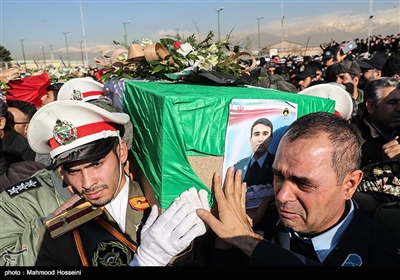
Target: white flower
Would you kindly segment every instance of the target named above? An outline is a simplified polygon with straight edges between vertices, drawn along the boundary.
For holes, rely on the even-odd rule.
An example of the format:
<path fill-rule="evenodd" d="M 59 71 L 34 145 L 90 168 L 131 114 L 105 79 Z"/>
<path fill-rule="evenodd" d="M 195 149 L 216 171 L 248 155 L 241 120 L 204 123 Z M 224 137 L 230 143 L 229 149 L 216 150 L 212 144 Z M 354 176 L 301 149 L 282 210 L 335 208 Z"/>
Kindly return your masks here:
<path fill-rule="evenodd" d="M 180 45 L 180 49 L 177 50 L 178 53 L 185 57 L 191 52 L 193 51 L 193 48 L 189 43 L 185 43 Z"/>
<path fill-rule="evenodd" d="M 218 49 L 216 45 L 215 44 L 214 42 L 205 52 L 208 53 L 213 54 L 217 53 Z"/>
<path fill-rule="evenodd" d="M 143 47 L 145 47 L 149 45 L 153 44 L 152 40 L 145 38 L 143 39 L 142 40 L 142 41 L 140 45 Z"/>
<path fill-rule="evenodd" d="M 200 55 L 201 56 L 198 56 L 199 59 L 198 64 L 199 68 L 202 69 L 209 71 L 213 70 L 212 69 L 212 65 L 211 64 L 207 62 L 206 58 Z"/>
<path fill-rule="evenodd" d="M 217 65 L 218 61 L 218 56 L 214 54 L 213 55 L 209 55 L 206 59 L 206 62 L 212 65 L 213 66 Z"/>

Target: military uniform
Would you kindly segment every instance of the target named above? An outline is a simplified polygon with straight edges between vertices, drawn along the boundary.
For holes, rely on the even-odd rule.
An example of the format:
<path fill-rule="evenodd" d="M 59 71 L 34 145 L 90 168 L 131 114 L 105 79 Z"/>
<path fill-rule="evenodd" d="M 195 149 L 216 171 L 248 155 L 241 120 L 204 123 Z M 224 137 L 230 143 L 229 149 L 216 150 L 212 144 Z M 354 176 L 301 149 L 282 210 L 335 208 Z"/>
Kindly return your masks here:
<path fill-rule="evenodd" d="M 4 158 L 0 158 L 0 193 L 5 188 L 24 179 L 32 176 L 36 172 L 46 167 L 45 165 L 39 162 L 33 161 L 23 161 L 10 164 Z"/>
<path fill-rule="evenodd" d="M 252 169 L 250 165 L 252 157 L 248 157 L 238 161 L 234 166 L 234 170 L 242 169 L 242 181 L 247 183 L 246 206 L 248 209 L 257 207 L 263 201 L 265 197 L 273 195 L 273 179 L 272 166 L 275 156 L 268 152 L 265 157 L 263 164 L 256 170 Z"/>
<path fill-rule="evenodd" d="M 246 172 L 250 169 L 251 156 L 240 160 L 236 163 L 234 165 L 234 170 L 242 169 L 242 181 L 247 182 L 249 186 L 255 184 L 268 184 L 268 183 L 272 184 L 273 180 L 272 166 L 275 156 L 271 154 L 268 152 L 266 157 L 255 182 L 250 182 L 250 172 Z"/>
<path fill-rule="evenodd" d="M 125 233 L 122 233 L 118 225 L 105 208 L 101 215 L 97 218 L 90 219 L 78 227 L 74 228 L 66 228 L 66 233 L 54 238 L 50 235 L 51 231 L 49 226 L 42 229 L 42 235 L 38 245 L 38 258 L 35 265 L 42 266 L 84 266 L 78 250 L 78 243 L 76 237 L 74 237 L 74 230 L 78 230 L 80 237 L 83 251 L 89 266 L 126 266 L 132 261 L 134 252 L 125 244 L 119 240 L 98 223 L 96 219 L 101 219 L 105 221 L 124 236 L 131 243 L 137 247 L 140 240 L 140 231 L 150 211 L 149 207 L 142 210 L 135 210 L 129 204 L 126 213 L 126 228 Z M 139 185 L 136 181 L 130 181 L 129 188 L 129 198 L 136 198 L 143 197 L 143 193 Z"/>
<path fill-rule="evenodd" d="M 122 173 L 123 165 L 128 156 L 128 146 L 120 140 L 125 131 L 125 126 L 130 120 L 129 114 L 121 112 L 111 112 L 93 104 L 74 100 L 61 100 L 47 104 L 34 115 L 28 128 L 28 142 L 37 153 L 49 153 L 53 160 L 53 168 L 64 167 L 66 177 L 78 192 L 82 192 L 81 201 L 45 222 L 47 227 L 43 227 L 37 246 L 38 254 L 35 266 L 90 266 L 167 265 L 178 256 L 186 257 L 190 243 L 205 227 L 189 204 L 191 200 L 184 202 L 179 200 L 166 210 L 165 215 L 160 215 L 155 222 L 158 212 L 156 205 L 151 209 L 139 184 Z M 105 203 L 98 207 L 92 206 L 93 191 L 97 193 L 97 189 L 101 189 L 98 193 L 101 204 L 105 200 L 112 199 L 110 203 Z M 145 238 L 141 239 L 141 229 L 152 212 L 150 230 L 145 231 Z M 89 87 L 82 86 L 73 93 L 84 94 Z M 103 192 L 103 185 L 107 185 L 114 193 Z M 111 173 L 119 167 L 119 179 Z M 175 227 L 162 226 L 166 223 L 178 223 Z M 158 238 L 159 226 L 163 238 Z M 196 192 L 192 198 L 200 200 Z M 97 177 L 96 172 L 107 172 Z M 159 242 L 170 245 L 165 248 Z M 91 81 L 85 78 L 82 83 Z M 136 252 L 138 258 L 132 259 Z M 88 168 L 91 172 L 81 171 Z M 85 196 L 85 188 L 89 194 Z M 188 239 L 180 237 L 188 235 Z"/>
<path fill-rule="evenodd" d="M 1 254 L 0 261 L 0 265 L 5 266 L 33 266 L 35 262 L 37 254 L 36 245 L 39 238 L 41 228 L 46 217 L 67 200 L 71 195 L 70 191 L 64 187 L 61 178 L 58 173 L 47 169 L 42 169 L 29 178 L 8 187 L 0 194 L 0 219 L 1 223 L 0 238 L 0 250 Z"/>

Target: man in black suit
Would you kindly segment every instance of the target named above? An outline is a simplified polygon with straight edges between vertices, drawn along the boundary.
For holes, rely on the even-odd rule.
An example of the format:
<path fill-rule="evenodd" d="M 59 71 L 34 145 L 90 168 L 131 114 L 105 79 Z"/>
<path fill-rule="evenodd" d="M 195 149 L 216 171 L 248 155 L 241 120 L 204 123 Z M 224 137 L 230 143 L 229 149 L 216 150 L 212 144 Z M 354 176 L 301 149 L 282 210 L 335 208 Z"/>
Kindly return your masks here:
<path fill-rule="evenodd" d="M 218 208 L 216 216 L 203 209 L 198 209 L 197 213 L 211 228 L 218 236 L 214 258 L 220 264 L 228 264 L 233 265 L 242 260 L 241 256 L 247 256 L 247 265 L 264 266 L 301 266 L 305 265 L 316 266 L 391 266 L 398 267 L 400 263 L 400 240 L 385 230 L 365 215 L 359 208 L 353 196 L 364 174 L 359 168 L 361 160 L 360 139 L 347 121 L 331 113 L 318 112 L 304 115 L 292 123 L 288 128 L 279 143 L 272 168 L 274 173 L 275 210 L 279 217 L 266 227 L 262 234 L 255 232 L 252 225 L 254 221 L 248 218 L 244 204 L 245 186 L 240 180 L 241 170 L 234 172 L 232 167 L 228 168 L 223 189 L 220 174 L 215 173 L 213 179 L 213 190 Z"/>

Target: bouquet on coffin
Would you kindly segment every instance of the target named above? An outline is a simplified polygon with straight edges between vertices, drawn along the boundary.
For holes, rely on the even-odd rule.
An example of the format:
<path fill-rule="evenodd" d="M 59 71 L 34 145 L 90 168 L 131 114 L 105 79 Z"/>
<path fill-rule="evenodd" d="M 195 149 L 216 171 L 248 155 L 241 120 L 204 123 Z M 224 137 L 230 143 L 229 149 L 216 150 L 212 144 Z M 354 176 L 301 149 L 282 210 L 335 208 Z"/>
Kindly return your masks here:
<path fill-rule="evenodd" d="M 231 52 L 229 48 L 230 35 L 225 40 L 215 43 L 212 40 L 214 35 L 211 30 L 204 40 L 197 44 L 194 34 L 187 38 L 178 40 L 170 38 L 163 38 L 158 42 L 154 43 L 148 39 L 143 39 L 141 43 L 134 43 L 129 46 L 115 50 L 111 55 L 107 56 L 103 53 L 103 60 L 96 60 L 95 62 L 102 67 L 104 73 L 101 78 L 101 81 L 106 82 L 110 80 L 128 79 L 141 80 L 162 80 L 177 81 L 184 80 L 190 82 L 194 82 L 230 85 L 245 84 L 249 84 L 249 77 L 252 71 L 256 68 L 257 64 L 255 59 L 249 52 Z"/>

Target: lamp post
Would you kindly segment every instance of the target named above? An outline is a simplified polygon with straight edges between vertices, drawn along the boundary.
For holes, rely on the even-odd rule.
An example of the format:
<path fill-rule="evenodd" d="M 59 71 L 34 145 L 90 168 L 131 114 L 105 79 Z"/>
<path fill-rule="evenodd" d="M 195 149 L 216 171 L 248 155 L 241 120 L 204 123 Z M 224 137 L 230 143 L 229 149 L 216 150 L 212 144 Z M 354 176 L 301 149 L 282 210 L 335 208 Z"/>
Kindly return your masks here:
<path fill-rule="evenodd" d="M 83 39 L 85 51 L 87 64 L 89 65 L 88 55 L 87 51 L 86 40 L 85 31 L 84 22 L 83 13 L 82 4 L 80 0 L 80 7 L 81 17 L 82 27 Z M 83 67 L 85 68 L 85 63 L 83 63 Z"/>
<path fill-rule="evenodd" d="M 43 63 L 44 71 L 46 68 L 46 62 L 45 58 L 44 47 L 39 47 L 42 49 Z"/>
<path fill-rule="evenodd" d="M 370 13 L 368 21 L 368 49 L 367 51 L 368 55 L 370 54 L 370 50 L 371 40 L 370 41 L 371 33 L 371 23 L 373 16 L 373 4 L 372 0 L 370 0 L 369 15 Z"/>
<path fill-rule="evenodd" d="M 68 67 L 70 67 L 70 63 L 69 52 L 68 48 L 67 35 L 69 32 L 68 30 L 67 32 L 63 32 L 63 33 L 65 37 L 66 49 L 67 53 Z"/>
<path fill-rule="evenodd" d="M 27 71 L 27 67 L 26 62 L 25 54 L 23 42 L 25 39 L 20 39 L 21 43 L 22 50 L 24 62 L 25 72 Z"/>
<path fill-rule="evenodd" d="M 261 54 L 260 41 L 260 20 L 264 18 L 263 16 L 259 18 L 256 18 L 258 22 L 258 47 L 259 55 Z"/>
<path fill-rule="evenodd" d="M 82 61 L 82 65 L 84 69 L 85 67 L 84 58 L 83 54 L 83 50 L 82 45 L 83 41 L 80 41 L 81 55 Z"/>
<path fill-rule="evenodd" d="M 222 6 L 220 9 L 216 10 L 217 11 L 218 25 L 218 38 L 219 42 L 221 41 L 220 36 L 220 18 L 219 14 L 221 10 L 222 12 L 223 8 Z"/>
<path fill-rule="evenodd" d="M 127 44 L 127 35 L 126 28 L 126 24 L 128 24 L 131 22 L 129 21 L 125 22 L 123 22 L 124 28 L 124 40 L 126 46 Z"/>
<path fill-rule="evenodd" d="M 281 34 L 282 32 L 281 36 L 282 37 L 281 39 L 282 44 L 284 40 L 284 35 L 283 22 L 285 17 L 283 11 L 283 1 L 281 1 Z"/>

